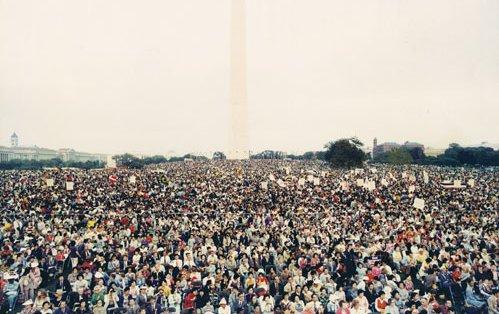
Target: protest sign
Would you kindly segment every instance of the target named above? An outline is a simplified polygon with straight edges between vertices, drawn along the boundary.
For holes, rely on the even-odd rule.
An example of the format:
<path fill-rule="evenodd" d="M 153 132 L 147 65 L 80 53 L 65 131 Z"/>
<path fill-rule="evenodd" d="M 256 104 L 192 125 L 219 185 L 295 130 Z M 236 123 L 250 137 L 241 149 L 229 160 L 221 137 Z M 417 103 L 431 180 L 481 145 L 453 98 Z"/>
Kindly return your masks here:
<path fill-rule="evenodd" d="M 66 190 L 70 191 L 74 189 L 74 182 L 70 181 L 66 181 Z"/>
<path fill-rule="evenodd" d="M 419 198 L 416 197 L 414 200 L 413 207 L 414 207 L 421 210 L 423 209 L 425 205 L 425 201 L 423 199 Z"/>

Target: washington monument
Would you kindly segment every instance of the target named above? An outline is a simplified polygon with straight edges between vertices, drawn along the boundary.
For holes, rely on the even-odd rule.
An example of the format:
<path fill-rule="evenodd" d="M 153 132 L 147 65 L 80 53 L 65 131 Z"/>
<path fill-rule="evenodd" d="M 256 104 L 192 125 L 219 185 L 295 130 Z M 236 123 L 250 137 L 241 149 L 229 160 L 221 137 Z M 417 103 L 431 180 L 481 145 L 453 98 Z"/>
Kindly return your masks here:
<path fill-rule="evenodd" d="M 248 138 L 248 124 L 247 101 L 246 78 L 246 16 L 245 0 L 231 0 L 231 33 L 230 44 L 231 48 L 230 65 L 230 114 L 231 118 L 230 145 L 228 156 L 229 159 L 249 159 Z"/>

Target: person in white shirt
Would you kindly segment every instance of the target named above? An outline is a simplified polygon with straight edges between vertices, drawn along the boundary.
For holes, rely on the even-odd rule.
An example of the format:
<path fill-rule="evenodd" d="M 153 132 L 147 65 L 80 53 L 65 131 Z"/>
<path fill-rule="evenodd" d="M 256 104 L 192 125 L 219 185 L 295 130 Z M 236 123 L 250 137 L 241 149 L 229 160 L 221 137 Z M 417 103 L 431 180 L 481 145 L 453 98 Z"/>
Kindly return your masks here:
<path fill-rule="evenodd" d="M 219 304 L 220 306 L 218 310 L 218 313 L 221 314 L 231 314 L 231 310 L 229 306 L 228 306 L 226 301 L 223 297 Z"/>

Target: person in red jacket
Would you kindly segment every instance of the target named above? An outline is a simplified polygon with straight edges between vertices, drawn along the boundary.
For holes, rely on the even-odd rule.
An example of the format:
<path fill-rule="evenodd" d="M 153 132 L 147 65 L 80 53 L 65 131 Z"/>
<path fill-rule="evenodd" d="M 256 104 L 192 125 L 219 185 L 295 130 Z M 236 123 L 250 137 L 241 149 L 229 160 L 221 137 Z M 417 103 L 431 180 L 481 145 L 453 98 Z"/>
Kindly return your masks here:
<path fill-rule="evenodd" d="M 377 312 L 384 313 L 387 306 L 386 295 L 385 297 L 385 292 L 382 291 L 380 295 L 375 301 L 375 308 Z"/>
<path fill-rule="evenodd" d="M 195 303 L 197 296 L 197 290 L 192 290 L 191 292 L 187 294 L 184 300 L 183 305 L 183 309 L 189 312 L 194 312 L 195 308 Z"/>

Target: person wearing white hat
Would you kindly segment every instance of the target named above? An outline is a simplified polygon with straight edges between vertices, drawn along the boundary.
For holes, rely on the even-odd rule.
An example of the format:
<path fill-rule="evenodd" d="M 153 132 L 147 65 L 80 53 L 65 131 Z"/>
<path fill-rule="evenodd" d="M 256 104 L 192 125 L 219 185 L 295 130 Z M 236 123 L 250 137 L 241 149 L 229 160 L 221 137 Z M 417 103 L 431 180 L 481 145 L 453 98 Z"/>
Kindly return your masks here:
<path fill-rule="evenodd" d="M 218 313 L 221 314 L 230 314 L 231 312 L 231 310 L 229 306 L 227 306 L 227 300 L 226 302 L 225 298 L 222 298 L 219 304 L 220 308 L 219 306 Z"/>
<path fill-rule="evenodd" d="M 21 305 L 23 305 L 23 309 L 21 310 L 20 314 L 31 314 L 35 313 L 35 309 L 33 307 L 33 301 L 30 299 L 26 301 Z"/>

